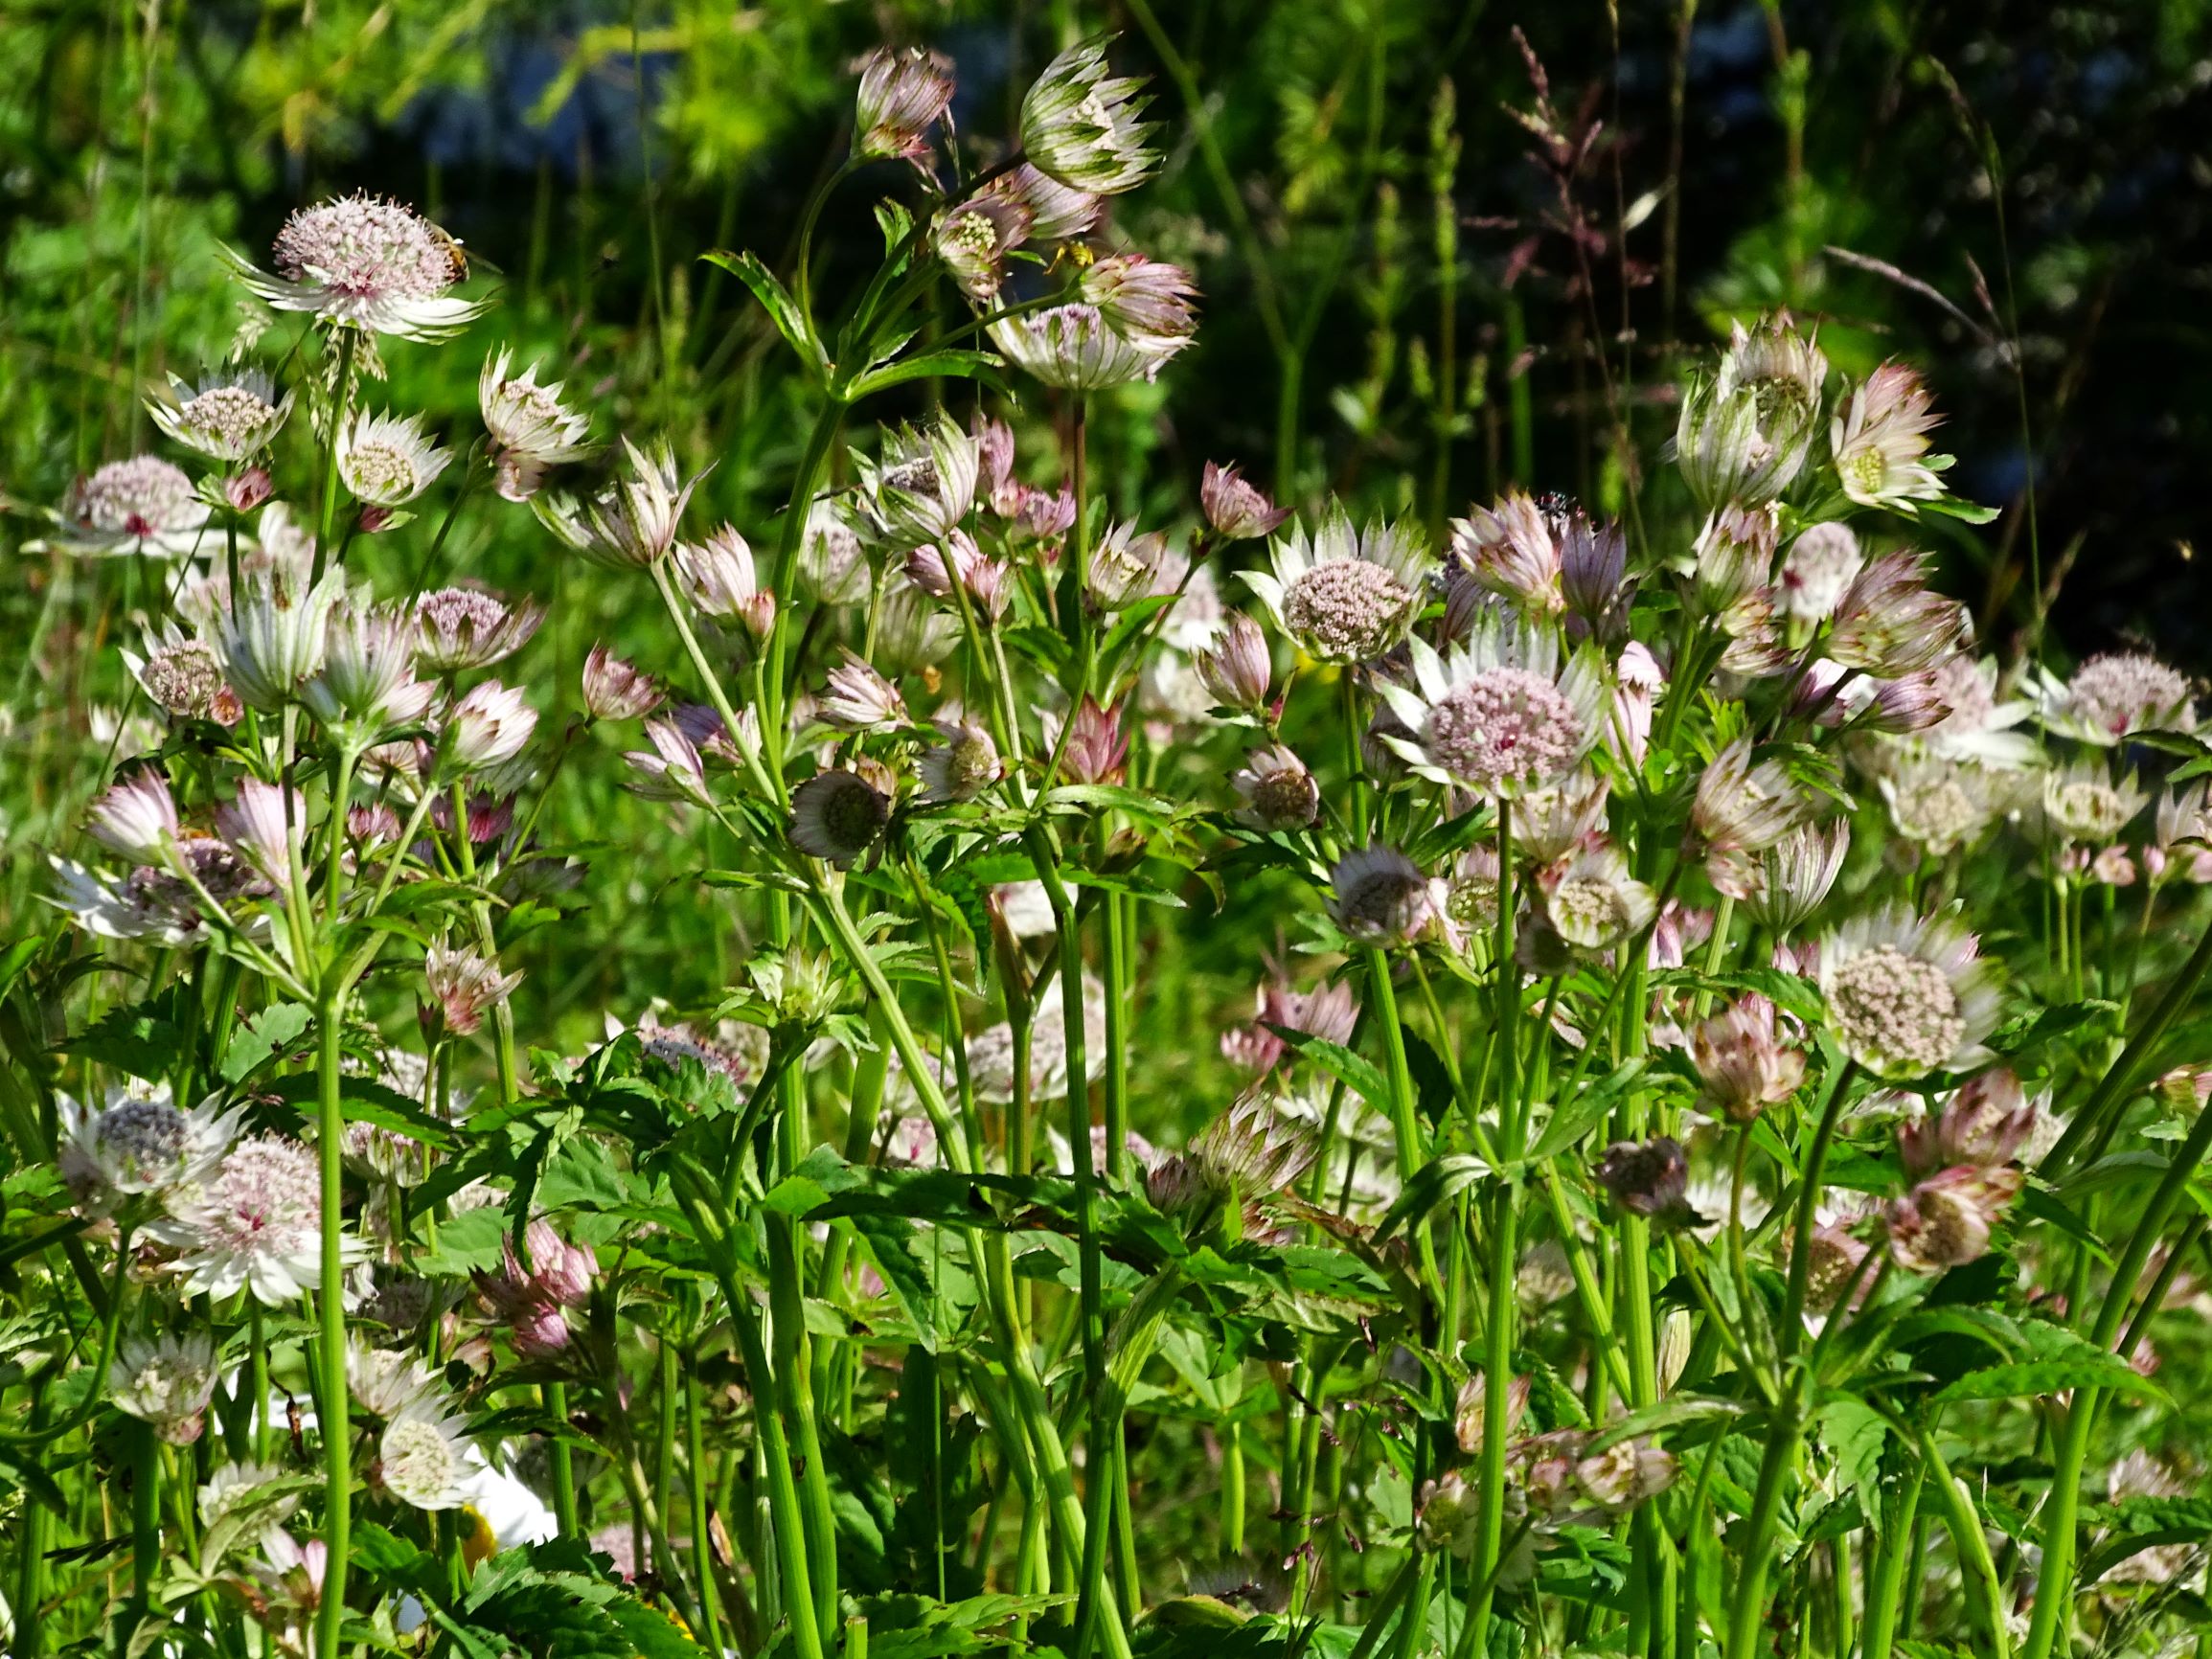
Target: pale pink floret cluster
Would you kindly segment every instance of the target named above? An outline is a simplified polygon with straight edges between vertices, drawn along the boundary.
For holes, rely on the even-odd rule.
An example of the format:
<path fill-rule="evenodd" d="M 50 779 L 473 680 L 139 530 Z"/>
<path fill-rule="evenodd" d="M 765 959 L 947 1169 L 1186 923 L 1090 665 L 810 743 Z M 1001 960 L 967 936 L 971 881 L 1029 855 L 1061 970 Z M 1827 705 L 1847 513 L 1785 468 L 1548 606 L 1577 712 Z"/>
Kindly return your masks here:
<path fill-rule="evenodd" d="M 433 339 L 451 333 L 474 318 L 481 307 L 447 296 L 464 272 L 454 241 L 413 209 L 363 193 L 326 202 L 295 212 L 281 230 L 274 244 L 275 279 L 247 268 L 248 286 L 276 308 L 311 313 L 328 321 L 409 338 Z"/>
<path fill-rule="evenodd" d="M 1555 778 L 1571 768 L 1582 752 L 1583 726 L 1575 707 L 1549 679 L 1526 670 L 1508 666 L 1491 669 L 1452 692 L 1430 709 L 1425 744 L 1434 762 L 1485 794 L 1528 777 Z"/>
<path fill-rule="evenodd" d="M 322 1195 L 316 1153 L 308 1145 L 267 1133 L 236 1146 L 202 1189 L 172 1200 L 171 1218 L 155 1227 L 156 1236 L 181 1252 L 174 1265 L 186 1292 L 222 1299 L 247 1288 L 263 1304 L 274 1307 L 296 1301 L 303 1290 L 321 1284 Z"/>
<path fill-rule="evenodd" d="M 172 464 L 156 456 L 143 455 L 104 465 L 74 487 L 65 512 L 70 545 L 82 552 L 174 554 L 190 552 L 200 540 L 209 512 L 188 475 Z"/>
<path fill-rule="evenodd" d="M 1398 641 L 1407 609 L 1418 598 L 1393 571 L 1363 559 L 1341 559 L 1319 564 L 1292 580 L 1285 589 L 1283 607 L 1285 626 L 1294 634 L 1311 640 L 1330 658 L 1367 660 L 1383 653 Z"/>

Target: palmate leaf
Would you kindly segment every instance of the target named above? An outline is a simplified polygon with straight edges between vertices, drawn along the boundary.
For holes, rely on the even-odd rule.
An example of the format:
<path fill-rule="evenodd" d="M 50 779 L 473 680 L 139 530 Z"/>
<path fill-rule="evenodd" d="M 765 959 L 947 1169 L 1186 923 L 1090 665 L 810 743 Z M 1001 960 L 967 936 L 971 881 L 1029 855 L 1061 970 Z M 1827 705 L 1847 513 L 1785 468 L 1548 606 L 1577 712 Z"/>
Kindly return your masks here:
<path fill-rule="evenodd" d="M 2097 1542 L 2082 1560 L 2077 1580 L 2084 1584 L 2093 1583 L 2123 1561 L 2146 1550 L 2169 1545 L 2200 1543 L 2212 1537 L 2212 1499 L 2177 1499 L 2139 1497 L 2089 1512 L 2108 1518 L 2116 1531 Z"/>
<path fill-rule="evenodd" d="M 2121 1358 L 2060 1326 L 2030 1320 L 2015 1326 L 2021 1360 L 1973 1370 L 1948 1383 L 1931 1398 L 1937 1403 L 1964 1400 L 2047 1397 L 2066 1390 L 2096 1387 L 2134 1400 L 2172 1403 L 2163 1389 L 2132 1371 Z"/>

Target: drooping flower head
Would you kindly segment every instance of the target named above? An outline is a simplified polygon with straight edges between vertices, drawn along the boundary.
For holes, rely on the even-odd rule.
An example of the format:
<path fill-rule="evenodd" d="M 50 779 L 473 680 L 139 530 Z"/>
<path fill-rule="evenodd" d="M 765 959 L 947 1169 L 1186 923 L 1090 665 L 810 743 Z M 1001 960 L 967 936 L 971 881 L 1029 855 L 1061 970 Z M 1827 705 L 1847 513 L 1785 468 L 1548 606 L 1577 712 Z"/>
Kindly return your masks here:
<path fill-rule="evenodd" d="M 1493 613 L 1477 621 L 1465 642 L 1442 658 L 1418 637 L 1410 642 L 1414 686 L 1383 685 L 1381 694 L 1413 735 L 1408 739 L 1384 739 L 1419 775 L 1495 801 L 1561 784 L 1574 772 L 1600 736 L 1604 691 L 1600 672 L 1585 647 L 1562 662 L 1553 636 Z"/>
<path fill-rule="evenodd" d="M 585 708 L 592 718 L 602 720 L 626 720 L 641 716 L 658 707 L 666 694 L 657 682 L 625 660 L 614 657 L 604 645 L 595 645 L 587 655 L 581 676 L 581 695 Z"/>
<path fill-rule="evenodd" d="M 436 1398 L 419 1400 L 386 1426 L 380 1441 L 376 1478 L 392 1496 L 417 1510 L 435 1511 L 458 1509 L 468 1499 L 472 1470 L 465 1451 L 467 1424 L 459 1416 L 442 1416 L 443 1405 Z"/>
<path fill-rule="evenodd" d="M 1720 1013 L 1700 1023 L 1692 1034 L 1692 1063 L 1700 1082 L 1699 1107 L 1741 1123 L 1756 1118 L 1766 1106 L 1790 1099 L 1803 1079 L 1806 1056 L 1778 1027 L 1774 1004 L 1756 993 L 1747 993 Z"/>
<path fill-rule="evenodd" d="M 276 309 L 310 313 L 323 321 L 425 342 L 448 337 L 480 315 L 486 306 L 450 297 L 449 291 L 467 273 L 455 239 L 410 208 L 361 193 L 294 212 L 275 239 L 273 278 L 240 260 L 238 267 L 248 288 Z"/>
<path fill-rule="evenodd" d="M 816 773 L 792 791 L 789 837 L 802 852 L 846 870 L 877 842 L 890 820 L 891 795 L 855 770 L 834 768 Z"/>
<path fill-rule="evenodd" d="M 1563 585 L 1563 553 L 1555 529 L 1565 516 L 1563 509 L 1555 515 L 1525 492 L 1510 491 L 1490 509 L 1474 508 L 1469 517 L 1451 521 L 1449 557 L 1482 587 L 1510 601 L 1526 618 L 1539 622 L 1559 616 L 1567 608 Z"/>
<path fill-rule="evenodd" d="M 1921 1119 L 1901 1124 L 1898 1130 L 1899 1151 L 1908 1178 L 1918 1180 L 1954 1165 L 1995 1170 L 2011 1163 L 2033 1143 L 2040 1117 L 2039 1102 L 2029 1098 L 2014 1071 L 1998 1066 L 1969 1080 L 1941 1108 Z"/>
<path fill-rule="evenodd" d="M 485 1011 L 506 1000 L 523 976 L 521 970 L 502 975 L 497 963 L 467 949 L 436 944 L 430 946 L 425 963 L 425 981 L 436 1007 L 429 1011 L 436 1017 L 438 1031 L 463 1036 L 480 1030 Z"/>
<path fill-rule="evenodd" d="M 1979 955 L 1975 937 L 1944 916 L 1919 918 L 1894 907 L 1843 923 L 1821 942 L 1819 976 L 1831 1031 L 1843 1053 L 1876 1077 L 1909 1081 L 1936 1072 L 1967 1070 L 1987 1057 L 1981 1044 L 1996 1023 L 1999 1003 L 1995 966 Z"/>
<path fill-rule="evenodd" d="M 94 802 L 86 814 L 85 830 L 95 840 L 137 863 L 166 867 L 172 863 L 179 826 L 177 811 L 167 779 L 157 770 L 148 766 L 115 782 Z"/>
<path fill-rule="evenodd" d="M 224 678 L 222 664 L 213 646 L 197 634 L 186 634 L 171 622 L 147 639 L 144 656 L 126 649 L 124 653 L 125 665 L 152 702 L 176 718 L 212 720 L 228 727 L 242 716 L 242 707 Z"/>
<path fill-rule="evenodd" d="M 279 399 L 269 377 L 256 369 L 215 372 L 194 384 L 171 375 L 173 400 L 150 398 L 146 406 L 156 426 L 176 443 L 215 460 L 234 464 L 265 448 L 287 420 L 295 398 L 289 390 Z"/>
<path fill-rule="evenodd" d="M 528 501 L 536 491 L 548 468 L 580 460 L 590 453 L 588 417 L 561 403 L 562 382 L 538 385 L 535 361 L 519 375 L 511 374 L 512 348 L 502 347 L 495 356 L 487 359 L 479 380 L 479 406 L 490 442 L 497 493 L 511 502 Z"/>
<path fill-rule="evenodd" d="M 2024 1173 L 2017 1168 L 1988 1169 L 1964 1164 L 1945 1170 L 1918 1183 L 1902 1198 L 1890 1201 L 1885 1213 L 1891 1256 L 1899 1265 L 1914 1272 L 1936 1273 L 1970 1262 L 1986 1254 L 1992 1232 L 2024 1184 Z"/>
<path fill-rule="evenodd" d="M 1197 330 L 1197 314 L 1191 301 L 1197 291 L 1193 277 L 1180 267 L 1138 254 L 1113 254 L 1097 259 L 1083 270 L 1077 287 L 1082 304 L 1095 307 L 1105 324 L 1142 352 L 1165 361 L 1189 344 Z"/>
<path fill-rule="evenodd" d="M 538 716 L 520 690 L 489 679 L 475 686 L 452 706 L 445 718 L 446 754 L 453 766 L 465 772 L 492 769 L 515 758 L 524 749 L 535 730 Z"/>
<path fill-rule="evenodd" d="M 854 160 L 907 159 L 921 165 L 928 154 L 930 132 L 951 102 L 955 88 L 949 59 L 924 49 L 879 47 L 857 61 L 859 76 L 852 153 Z"/>
<path fill-rule="evenodd" d="M 1149 100 L 1141 95 L 1142 80 L 1109 76 L 1106 54 L 1109 36 L 1080 42 L 1054 58 L 1024 96 L 1019 122 L 1022 148 L 1029 162 L 1046 175 L 1074 190 L 1104 195 L 1125 193 L 1146 180 L 1158 162 L 1158 152 L 1149 144 L 1153 128 L 1140 120 Z"/>
<path fill-rule="evenodd" d="M 1433 561 L 1413 526 L 1377 521 L 1357 532 L 1341 505 L 1334 502 L 1310 539 L 1301 525 L 1272 542 L 1270 571 L 1243 573 L 1243 580 L 1264 602 L 1281 629 L 1306 653 L 1324 662 L 1350 664 L 1371 662 L 1402 643 L 1425 603 L 1425 582 Z"/>
<path fill-rule="evenodd" d="M 725 523 L 700 543 L 679 543 L 674 551 L 673 567 L 679 588 L 698 613 L 720 622 L 735 621 L 756 639 L 764 639 L 772 627 L 777 611 L 777 597 L 760 584 L 756 561 L 747 541 L 735 528 Z"/>
<path fill-rule="evenodd" d="M 1398 849 L 1377 844 L 1347 853 L 1337 861 L 1331 874 L 1331 916 L 1341 932 L 1357 943 L 1380 947 L 1412 943 L 1428 935 L 1445 912 L 1440 887 Z"/>
<path fill-rule="evenodd" d="M 1118 330 L 1096 305 L 1071 303 L 995 321 L 989 330 L 992 343 L 1008 359 L 1044 384 L 1065 390 L 1092 392 L 1156 377 L 1161 367 L 1189 337 L 1171 344 L 1163 340 L 1141 341 Z"/>
<path fill-rule="evenodd" d="M 216 828 L 225 844 L 239 860 L 280 890 L 288 885 L 291 877 L 293 837 L 304 833 L 305 803 L 297 790 L 249 778 L 240 783 L 235 797 L 217 809 Z"/>
<path fill-rule="evenodd" d="M 1676 443 L 1684 480 L 1701 506 L 1712 509 L 1732 501 L 1751 507 L 1778 498 L 1803 468 L 1819 427 L 1822 390 L 1829 367 L 1813 342 L 1798 334 L 1787 313 L 1776 313 L 1749 330 L 1738 322 L 1715 376 L 1694 382 L 1683 398 Z"/>
<path fill-rule="evenodd" d="M 1838 818 L 1829 825 L 1801 824 L 1758 852 L 1747 891 L 1739 898 L 1747 915 L 1757 923 L 1778 934 L 1787 934 L 1806 920 L 1826 898 L 1840 872 L 1851 844 L 1849 820 Z"/>
<path fill-rule="evenodd" d="M 924 751 L 918 761 L 925 800 L 939 803 L 970 801 L 1004 777 L 1005 766 L 990 732 L 959 713 L 941 711 L 931 722 L 941 740 Z"/>
<path fill-rule="evenodd" d="M 1595 1178 L 1625 1213 L 1662 1222 L 1687 1224 L 1697 1219 L 1687 1201 L 1688 1158 L 1680 1143 L 1663 1135 L 1641 1143 L 1622 1141 L 1610 1143 L 1595 1171 Z"/>
<path fill-rule="evenodd" d="M 1845 667 L 1883 679 L 1929 669 L 1959 648 L 1968 632 L 1969 623 L 1964 607 L 1926 587 L 1927 556 L 1902 551 L 1876 559 L 1855 578 L 1836 604 L 1833 628 L 1826 647 L 1828 656 Z"/>

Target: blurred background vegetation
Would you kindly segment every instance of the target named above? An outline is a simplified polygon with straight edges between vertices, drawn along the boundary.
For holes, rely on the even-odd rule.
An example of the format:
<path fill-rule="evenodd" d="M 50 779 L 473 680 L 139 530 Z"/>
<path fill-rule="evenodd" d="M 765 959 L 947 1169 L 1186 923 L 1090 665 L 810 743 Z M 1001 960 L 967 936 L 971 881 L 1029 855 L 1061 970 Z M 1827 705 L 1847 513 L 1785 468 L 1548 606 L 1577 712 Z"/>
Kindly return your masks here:
<path fill-rule="evenodd" d="M 787 268 L 803 201 L 845 151 L 855 55 L 882 40 L 934 46 L 958 68 L 957 125 L 984 148 L 1003 140 L 1026 80 L 1066 40 L 1113 28 L 1121 65 L 1152 76 L 1170 156 L 1159 182 L 1123 201 L 1109 237 L 1194 268 L 1207 295 L 1198 346 L 1092 415 L 1095 466 L 1119 513 L 1187 523 L 1202 462 L 1236 460 L 1301 507 L 1332 490 L 1437 524 L 1510 484 L 1564 491 L 1686 541 L 1686 507 L 1656 466 L 1683 349 L 1708 345 L 1734 316 L 1779 305 L 1820 319 L 1822 347 L 1854 373 L 1899 352 L 1932 374 L 1962 493 L 2006 511 L 1983 529 L 1931 519 L 1925 532 L 1996 649 L 2011 649 L 2042 611 L 2068 654 L 2137 637 L 2194 670 L 2212 669 L 2202 561 L 2211 440 L 2212 10 L 2199 0 L 1602 4 L 1485 5 L 1465 0 L 9 0 L 0 10 L 0 796 L 10 931 L 52 924 L 34 896 L 109 753 L 125 690 L 91 647 L 130 633 L 140 571 L 14 554 L 78 473 L 152 443 L 138 393 L 222 356 L 245 318 L 218 247 L 260 256 L 293 207 L 354 188 L 410 199 L 453 231 L 504 304 L 458 344 L 389 351 L 389 398 L 468 439 L 481 355 L 504 340 L 584 394 L 604 438 L 670 433 L 688 466 L 718 465 L 700 500 L 761 539 L 811 414 L 758 308 L 698 255 L 728 244 Z M 589 950 L 553 925 L 523 950 L 522 1028 L 540 1043 L 579 1041 L 654 996 L 711 1003 L 743 943 L 687 874 L 718 860 L 616 787 L 618 738 L 567 767 L 542 828 L 583 859 L 583 881 L 545 914 L 596 906 Z M 556 615 L 523 670 L 549 719 L 572 705 L 582 653 L 602 637 L 659 670 L 674 666 L 639 589 L 561 558 L 527 513 L 483 498 L 467 506 L 432 582 L 467 578 L 537 595 Z M 1159 1018 L 1192 1026 L 1151 1052 L 1191 1059 L 1256 976 L 1256 940 L 1228 929 L 1163 929 L 1152 966 Z M 870 201 L 915 187 L 893 164 L 848 184 L 824 225 L 861 263 L 875 239 Z M 1050 406 L 1009 409 L 1033 479 L 1060 471 Z M 387 591 L 413 579 L 424 540 L 386 536 L 369 557 Z M 660 833 L 665 860 L 594 857 Z"/>

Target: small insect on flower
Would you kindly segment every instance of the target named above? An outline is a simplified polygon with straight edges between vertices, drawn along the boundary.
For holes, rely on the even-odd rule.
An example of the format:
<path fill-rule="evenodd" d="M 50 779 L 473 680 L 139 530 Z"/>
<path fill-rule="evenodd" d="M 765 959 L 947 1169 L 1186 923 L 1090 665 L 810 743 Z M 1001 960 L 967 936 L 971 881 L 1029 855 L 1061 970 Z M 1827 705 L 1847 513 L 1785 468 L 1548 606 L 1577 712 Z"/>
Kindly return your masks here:
<path fill-rule="evenodd" d="M 1409 739 L 1384 739 L 1418 775 L 1495 801 L 1558 784 L 1577 768 L 1598 739 L 1604 693 L 1600 671 L 1588 649 L 1577 650 L 1562 662 L 1552 635 L 1494 613 L 1477 620 L 1465 642 L 1442 658 L 1419 637 L 1410 642 L 1414 686 L 1382 685 L 1383 699 L 1413 734 Z"/>
<path fill-rule="evenodd" d="M 1334 501 L 1310 540 L 1302 525 L 1271 544 L 1269 571 L 1241 574 L 1291 642 L 1318 661 L 1348 665 L 1374 661 L 1402 643 L 1425 602 L 1425 582 L 1434 562 L 1415 527 L 1378 521 L 1357 532 L 1341 505 Z"/>
<path fill-rule="evenodd" d="M 1968 1070 L 1988 1057 L 1980 1043 L 1995 1026 L 1999 1008 L 1996 967 L 1979 955 L 1975 936 L 1945 917 L 1916 918 L 1898 907 L 1846 921 L 1821 941 L 1819 977 L 1831 1031 L 1842 1052 L 1871 1074 L 1893 1080 L 1912 1080 L 1935 1072 Z"/>
<path fill-rule="evenodd" d="M 103 1105 L 95 1110 L 63 1094 L 55 1097 L 58 1123 L 58 1171 L 78 1206 L 90 1216 L 108 1216 L 135 1197 L 161 1193 L 196 1183 L 217 1165 L 237 1135 L 241 1109 L 221 1112 L 210 1102 L 189 1110 L 175 1106 L 169 1083 L 110 1088 Z"/>
<path fill-rule="evenodd" d="M 1019 121 L 1021 147 L 1031 166 L 1070 189 L 1096 194 L 1119 194 L 1143 183 L 1156 166 L 1160 155 L 1149 143 L 1155 128 L 1140 120 L 1149 100 L 1141 95 L 1141 80 L 1109 76 L 1106 54 L 1110 37 L 1103 36 L 1077 43 L 1053 59 L 1024 96 Z"/>
<path fill-rule="evenodd" d="M 75 484 L 58 514 L 55 541 L 26 543 L 25 551 L 45 551 L 50 545 L 71 553 L 99 557 L 141 556 L 171 559 L 204 550 L 210 511 L 188 475 L 172 464 L 156 456 L 145 455 L 106 464 Z"/>
<path fill-rule="evenodd" d="M 446 339 L 481 315 L 488 305 L 451 298 L 448 291 L 467 274 L 456 239 L 407 206 L 357 193 L 295 212 L 281 230 L 274 245 L 275 275 L 264 273 L 236 254 L 230 256 L 246 287 L 276 309 L 312 314 L 324 322 L 420 341 Z"/>
<path fill-rule="evenodd" d="M 1749 330 L 1736 323 L 1716 375 L 1693 381 L 1684 398 L 1676 438 L 1676 454 L 1685 482 L 1701 506 L 1711 509 L 1732 502 L 1754 507 L 1778 498 L 1803 469 L 1819 428 L 1827 361 L 1812 341 L 1798 334 L 1787 313 L 1775 313 Z"/>
<path fill-rule="evenodd" d="M 425 594 L 416 602 L 416 658 L 423 669 L 443 674 L 487 667 L 510 657 L 535 635 L 545 616 L 542 608 L 528 600 L 513 605 L 492 592 L 471 587 L 449 587 Z"/>
<path fill-rule="evenodd" d="M 854 64 L 859 76 L 851 156 L 855 161 L 906 159 L 922 167 L 929 152 L 929 133 L 948 108 L 956 89 L 949 59 L 921 48 L 878 47 Z"/>
<path fill-rule="evenodd" d="M 1284 832 L 1307 828 L 1317 822 L 1321 793 L 1312 774 L 1293 751 L 1279 743 L 1254 751 L 1242 768 L 1230 778 L 1238 799 L 1236 818 L 1246 827 L 1264 832 Z"/>
<path fill-rule="evenodd" d="M 134 1336 L 124 1340 L 106 1375 L 109 1396 L 117 1409 L 150 1425 L 163 1443 L 179 1446 L 194 1443 L 203 1431 L 205 1411 L 218 1377 L 213 1337 L 205 1329 L 180 1335 L 164 1335 L 156 1339 Z"/>
<path fill-rule="evenodd" d="M 666 695 L 658 683 L 627 662 L 613 656 L 603 644 L 596 644 L 588 653 L 581 674 L 581 695 L 586 711 L 596 720 L 626 720 L 641 716 L 658 707 Z"/>
<path fill-rule="evenodd" d="M 792 790 L 788 835 L 799 851 L 847 870 L 875 845 L 890 821 L 891 795 L 853 769 L 833 768 L 816 774 Z"/>
<path fill-rule="evenodd" d="M 1201 511 L 1215 534 L 1226 540 L 1255 539 L 1269 535 L 1291 515 L 1288 508 L 1277 508 L 1266 494 L 1242 476 L 1240 466 L 1234 463 L 1224 466 L 1209 461 L 1203 467 L 1200 490 Z"/>
<path fill-rule="evenodd" d="M 198 453 L 225 463 L 237 463 L 267 447 L 290 416 L 295 395 L 288 391 L 279 399 L 266 374 L 251 369 L 213 373 L 194 384 L 170 375 L 173 400 L 149 398 L 146 406 L 156 426 L 175 442 Z"/>
<path fill-rule="evenodd" d="M 1340 931 L 1357 943 L 1380 948 L 1422 941 L 1438 926 L 1445 913 L 1441 884 L 1431 879 L 1401 851 L 1378 843 L 1339 857 L 1331 874 L 1331 916 Z"/>

